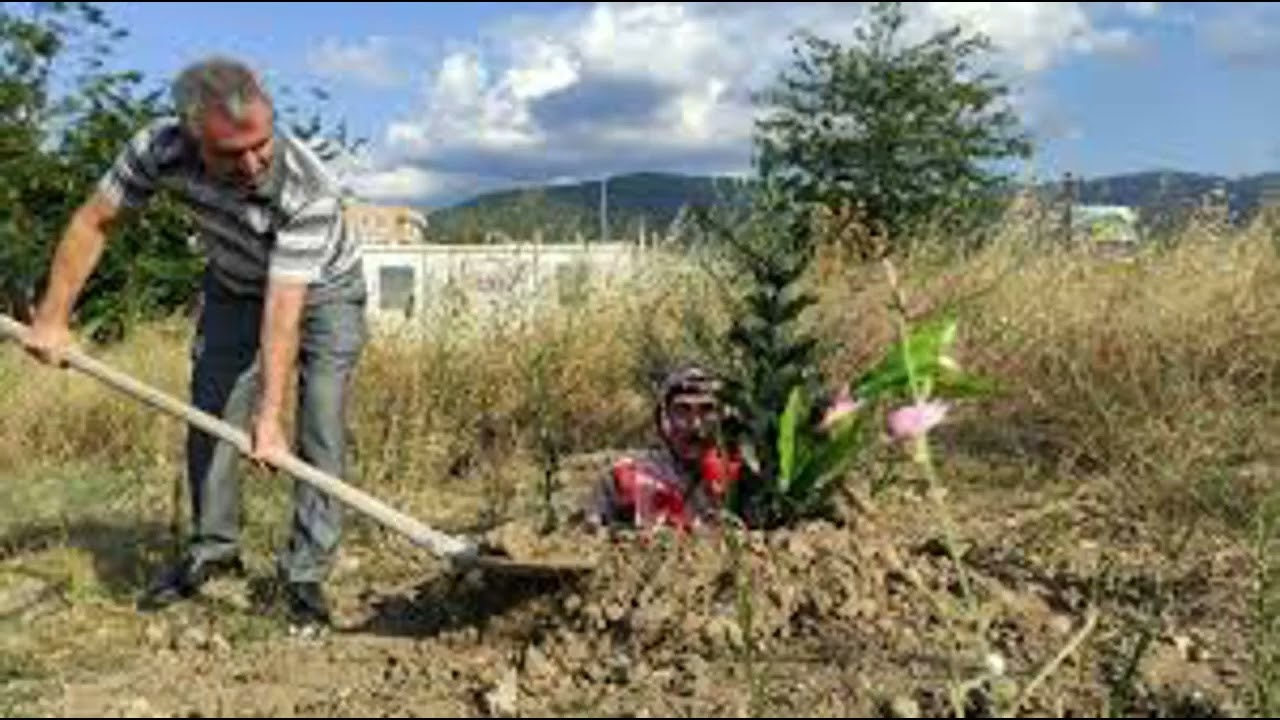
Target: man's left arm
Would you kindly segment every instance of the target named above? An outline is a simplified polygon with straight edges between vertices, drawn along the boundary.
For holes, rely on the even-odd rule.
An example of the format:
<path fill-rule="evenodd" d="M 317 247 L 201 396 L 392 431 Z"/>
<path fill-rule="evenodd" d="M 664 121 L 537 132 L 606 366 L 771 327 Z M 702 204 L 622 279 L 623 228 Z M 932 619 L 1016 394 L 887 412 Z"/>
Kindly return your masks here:
<path fill-rule="evenodd" d="M 262 362 L 262 383 L 253 435 L 253 455 L 256 460 L 271 463 L 289 455 L 289 444 L 283 432 L 283 415 L 285 392 L 291 372 L 295 366 L 301 342 L 301 330 L 309 285 L 319 279 L 340 217 L 340 207 L 336 198 L 321 198 L 306 206 L 278 231 L 270 262 L 268 287 L 264 304 L 260 342 Z"/>

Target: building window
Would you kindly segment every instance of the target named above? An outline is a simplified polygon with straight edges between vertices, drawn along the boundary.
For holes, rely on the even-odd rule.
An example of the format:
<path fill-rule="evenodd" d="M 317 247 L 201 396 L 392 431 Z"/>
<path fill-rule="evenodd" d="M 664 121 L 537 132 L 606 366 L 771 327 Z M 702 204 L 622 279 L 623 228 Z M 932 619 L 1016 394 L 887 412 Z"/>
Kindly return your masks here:
<path fill-rule="evenodd" d="M 415 275 L 413 266 L 399 266 L 386 266 L 379 268 L 379 307 L 383 310 L 404 310 L 411 313 L 415 282 Z"/>

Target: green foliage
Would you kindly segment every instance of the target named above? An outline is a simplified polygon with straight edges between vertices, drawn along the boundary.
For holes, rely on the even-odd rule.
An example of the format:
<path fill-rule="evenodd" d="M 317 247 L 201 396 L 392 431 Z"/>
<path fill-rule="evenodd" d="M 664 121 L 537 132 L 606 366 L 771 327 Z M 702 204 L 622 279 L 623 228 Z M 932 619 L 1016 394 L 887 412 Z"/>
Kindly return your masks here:
<path fill-rule="evenodd" d="M 779 470 L 775 481 L 768 485 L 768 505 L 774 515 L 784 518 L 808 517 L 825 512 L 832 495 L 850 467 L 864 439 L 862 432 L 866 427 L 867 413 L 853 412 L 841 418 L 830 427 L 823 429 L 809 421 L 824 410 L 815 404 L 804 388 L 797 386 L 792 391 L 781 420 L 778 438 Z"/>
<path fill-rule="evenodd" d="M 293 88 L 285 86 L 278 91 L 275 98 L 278 111 L 291 133 L 312 146 L 321 160 L 327 163 L 338 162 L 359 152 L 368 142 L 367 138 L 354 136 L 345 119 L 339 119 L 331 125 L 328 118 L 339 116 L 328 105 L 331 95 L 321 87 L 309 87 L 305 94 L 306 100 L 296 100 Z"/>
<path fill-rule="evenodd" d="M 983 35 L 967 36 L 956 26 L 915 44 L 904 42 L 905 13 L 900 2 L 881 2 L 871 7 L 869 24 L 858 27 L 849 46 L 804 32 L 794 46 L 795 61 L 759 99 L 767 111 L 757 125 L 758 170 L 763 176 L 777 178 L 798 202 L 817 202 L 837 212 L 851 204 L 867 223 L 889 235 L 891 251 L 922 222 L 942 224 L 948 230 L 970 229 L 995 211 L 1008 177 L 995 167 L 999 162 L 1031 155 L 1031 144 L 1006 100 L 1009 90 L 991 71 L 979 69 L 991 45 Z"/>
<path fill-rule="evenodd" d="M 0 161 L 0 281 L 9 310 L 21 313 L 36 293 L 62 231 L 75 209 L 88 197 L 120 148 L 143 123 L 167 111 L 158 91 L 145 91 L 140 74 L 107 70 L 111 45 L 126 34 L 90 3 L 34 3 L 26 14 L 0 7 Z M 190 230 L 174 204 L 161 201 L 151 208 L 140 222 L 122 225 L 112 237 L 76 311 L 98 339 L 120 336 L 135 321 L 180 307 L 193 292 L 200 262 L 185 243 Z"/>
<path fill-rule="evenodd" d="M 1251 631 L 1248 638 L 1248 648 L 1251 659 L 1252 674 L 1249 701 L 1254 717 L 1273 717 L 1280 708 L 1280 587 L 1277 583 L 1276 549 L 1280 516 L 1280 493 L 1272 491 L 1265 496 L 1253 514 L 1254 588 L 1250 599 Z"/>
<path fill-rule="evenodd" d="M 748 218 L 735 223 L 705 212 L 697 216 L 727 272 L 732 320 L 727 332 L 707 354 L 725 381 L 725 402 L 736 411 L 736 419 L 726 428 L 727 440 L 742 447 L 746 456 L 745 476 L 731 499 L 732 510 L 755 525 L 773 525 L 791 516 L 784 489 L 780 497 L 779 478 L 795 467 L 794 444 L 779 440 L 783 433 L 794 433 L 797 420 L 786 415 L 795 388 L 803 387 L 813 394 L 823 383 L 816 370 L 822 349 L 817 339 L 798 325 L 802 313 L 817 302 L 815 297 L 798 286 L 815 253 L 808 208 L 792 202 L 773 187 L 763 187 Z M 821 503 L 805 503 L 806 509 Z"/>
<path fill-rule="evenodd" d="M 531 241 L 535 232 L 540 232 L 544 241 L 549 243 L 568 242 L 579 236 L 590 241 L 598 240 L 600 231 L 595 207 L 575 205 L 541 188 L 515 191 L 477 200 L 476 203 L 434 212 L 432 218 L 431 232 L 434 238 L 444 242 L 463 243 L 483 243 L 493 234 L 500 237 L 504 235 L 514 241 Z"/>
<path fill-rule="evenodd" d="M 888 349 L 879 362 L 852 382 L 851 394 L 867 402 L 888 401 L 912 402 L 919 397 L 939 396 L 955 398 L 978 397 L 990 394 L 996 390 L 995 383 L 988 379 L 961 370 L 951 354 L 957 334 L 958 321 L 952 313 L 944 313 L 923 323 Z"/>
<path fill-rule="evenodd" d="M 743 476 L 730 495 L 729 510 L 754 527 L 774 527 L 828 514 L 833 500 L 866 441 L 880 410 L 933 398 L 954 399 L 986 395 L 996 388 L 990 380 L 962 371 L 952 355 L 959 328 L 954 312 L 946 311 L 911 328 L 903 322 L 899 341 L 887 349 L 881 360 L 852 379 L 828 380 L 819 372 L 827 347 L 805 327 L 803 313 L 818 301 L 803 286 L 816 249 L 812 206 L 795 201 L 772 179 L 763 185 L 750 215 L 736 222 L 707 214 L 699 216 L 711 252 L 713 272 L 723 272 L 721 279 L 727 291 L 731 320 L 725 334 L 702 339 L 704 360 L 725 380 L 724 402 L 732 410 L 724 430 L 724 441 L 741 449 L 744 460 Z"/>

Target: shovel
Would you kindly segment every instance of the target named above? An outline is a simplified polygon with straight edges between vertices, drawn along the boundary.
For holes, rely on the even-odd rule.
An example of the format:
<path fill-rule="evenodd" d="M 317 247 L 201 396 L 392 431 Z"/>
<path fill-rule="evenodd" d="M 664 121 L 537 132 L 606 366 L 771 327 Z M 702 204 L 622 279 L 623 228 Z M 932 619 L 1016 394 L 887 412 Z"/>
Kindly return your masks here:
<path fill-rule="evenodd" d="M 278 468 L 326 493 L 355 510 L 370 517 L 460 570 L 476 569 L 535 578 L 569 577 L 593 570 L 591 563 L 574 560 L 520 560 L 513 558 L 503 550 L 438 531 L 291 454 L 278 463 Z M 251 442 L 246 432 L 222 420 L 161 392 L 73 348 L 68 348 L 64 354 L 66 364 L 79 371 L 231 444 L 244 456 L 251 456 Z M 6 315 L 0 313 L 0 339 L 6 338 L 23 343 L 28 327 Z"/>

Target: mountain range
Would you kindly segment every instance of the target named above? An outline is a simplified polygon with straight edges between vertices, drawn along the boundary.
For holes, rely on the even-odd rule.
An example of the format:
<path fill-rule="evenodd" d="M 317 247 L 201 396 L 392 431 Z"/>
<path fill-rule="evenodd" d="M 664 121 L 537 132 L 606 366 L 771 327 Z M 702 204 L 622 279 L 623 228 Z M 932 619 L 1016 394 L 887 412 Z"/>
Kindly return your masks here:
<path fill-rule="evenodd" d="M 638 226 L 654 229 L 667 227 L 685 205 L 703 206 L 743 200 L 750 185 L 748 180 L 726 176 L 701 176 L 651 172 L 643 172 L 611 177 L 602 185 L 601 181 L 526 187 L 483 194 L 449 207 L 430 210 L 432 228 L 445 235 L 467 234 L 468 229 L 497 228 L 516 235 L 520 228 L 539 227 L 564 239 L 578 233 L 591 240 L 600 237 L 602 216 L 606 219 L 608 234 L 632 236 Z M 1280 172 L 1238 177 L 1160 170 L 1072 180 L 1069 186 L 1062 181 L 1040 184 L 1033 189 L 1043 197 L 1063 197 L 1064 190 L 1070 186 L 1079 205 L 1127 205 L 1147 219 L 1198 204 L 1217 190 L 1223 193 L 1233 218 L 1249 217 L 1266 197 L 1280 201 Z"/>

